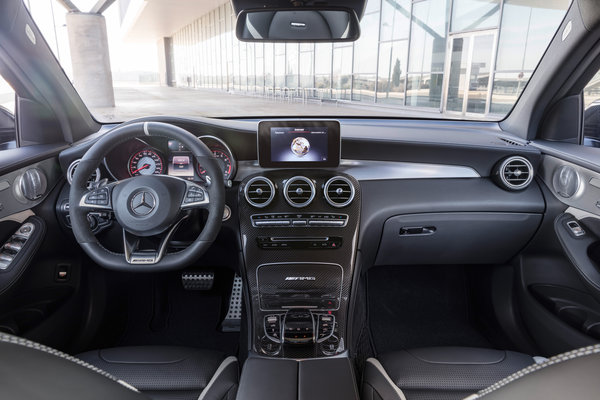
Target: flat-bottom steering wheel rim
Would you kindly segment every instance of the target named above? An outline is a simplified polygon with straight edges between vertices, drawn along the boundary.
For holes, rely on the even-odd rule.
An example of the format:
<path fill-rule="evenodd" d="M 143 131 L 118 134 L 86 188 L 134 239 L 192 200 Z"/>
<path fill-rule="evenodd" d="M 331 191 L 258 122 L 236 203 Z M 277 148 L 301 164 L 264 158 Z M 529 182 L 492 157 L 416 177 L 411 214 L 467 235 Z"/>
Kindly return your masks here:
<path fill-rule="evenodd" d="M 225 191 L 222 171 L 218 163 L 207 146 L 191 133 L 177 126 L 159 122 L 137 122 L 118 126 L 100 138 L 83 156 L 73 177 L 69 197 L 69 209 L 72 231 L 78 243 L 90 258 L 98 264 L 109 269 L 122 271 L 153 272 L 182 269 L 198 259 L 212 245 L 220 230 L 225 200 Z M 86 217 L 91 208 L 81 200 L 90 193 L 87 187 L 88 178 L 100 164 L 111 149 L 131 139 L 143 136 L 162 137 L 179 141 L 192 153 L 195 159 L 203 165 L 211 179 L 211 183 L 206 189 L 208 200 L 203 206 L 209 213 L 202 232 L 186 249 L 173 253 L 164 254 L 157 262 L 149 264 L 133 264 L 127 261 L 124 253 L 115 253 L 105 248 L 97 239 L 91 230 Z"/>

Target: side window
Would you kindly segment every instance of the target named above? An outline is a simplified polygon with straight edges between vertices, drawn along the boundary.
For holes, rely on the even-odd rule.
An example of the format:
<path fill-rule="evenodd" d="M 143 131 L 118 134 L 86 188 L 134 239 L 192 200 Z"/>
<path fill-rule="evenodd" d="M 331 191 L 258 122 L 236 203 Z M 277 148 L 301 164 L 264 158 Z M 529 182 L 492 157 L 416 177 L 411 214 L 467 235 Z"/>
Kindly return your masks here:
<path fill-rule="evenodd" d="M 16 134 L 14 113 L 15 109 L 15 93 L 11 86 L 0 76 L 0 151 L 7 149 L 14 148 L 16 145 Z"/>
<path fill-rule="evenodd" d="M 600 72 L 599 70 L 588 83 L 584 89 L 584 110 L 583 127 L 584 145 L 592 147 L 600 147 Z"/>

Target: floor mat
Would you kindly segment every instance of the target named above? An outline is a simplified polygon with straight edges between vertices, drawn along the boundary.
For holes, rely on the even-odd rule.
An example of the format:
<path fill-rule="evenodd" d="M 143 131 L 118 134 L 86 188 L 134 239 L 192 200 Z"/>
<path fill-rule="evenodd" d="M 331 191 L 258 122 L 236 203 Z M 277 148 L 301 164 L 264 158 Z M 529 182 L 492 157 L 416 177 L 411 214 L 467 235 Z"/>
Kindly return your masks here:
<path fill-rule="evenodd" d="M 460 266 L 418 266 L 416 267 L 384 267 L 372 268 L 368 274 L 369 318 L 373 341 L 377 352 L 381 353 L 396 350 L 428 346 L 457 346 L 490 347 L 490 343 L 480 334 L 470 321 L 465 269 Z"/>
<path fill-rule="evenodd" d="M 239 333 L 224 333 L 220 331 L 219 326 L 223 312 L 223 297 L 214 291 L 208 292 L 183 290 L 178 274 L 169 276 L 141 279 L 135 287 L 131 287 L 127 297 L 128 306 L 127 321 L 118 345 L 122 346 L 131 345 L 175 345 L 220 350 L 229 355 L 236 354 L 239 341 Z"/>

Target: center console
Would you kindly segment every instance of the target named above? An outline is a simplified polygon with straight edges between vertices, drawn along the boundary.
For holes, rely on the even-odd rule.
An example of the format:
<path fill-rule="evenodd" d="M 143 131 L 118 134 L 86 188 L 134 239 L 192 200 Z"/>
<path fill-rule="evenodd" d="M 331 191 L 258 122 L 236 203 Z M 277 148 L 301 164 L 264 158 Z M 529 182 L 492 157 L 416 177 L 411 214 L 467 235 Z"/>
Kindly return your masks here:
<path fill-rule="evenodd" d="M 259 124 L 259 161 L 265 172 L 246 177 L 241 183 L 239 193 L 239 218 L 247 284 L 251 300 L 252 336 L 252 351 L 266 357 L 299 359 L 339 355 L 346 350 L 346 322 L 360 216 L 360 186 L 353 177 L 337 172 L 334 167 L 339 164 L 339 124 L 334 121 L 292 122 L 270 121 Z"/>

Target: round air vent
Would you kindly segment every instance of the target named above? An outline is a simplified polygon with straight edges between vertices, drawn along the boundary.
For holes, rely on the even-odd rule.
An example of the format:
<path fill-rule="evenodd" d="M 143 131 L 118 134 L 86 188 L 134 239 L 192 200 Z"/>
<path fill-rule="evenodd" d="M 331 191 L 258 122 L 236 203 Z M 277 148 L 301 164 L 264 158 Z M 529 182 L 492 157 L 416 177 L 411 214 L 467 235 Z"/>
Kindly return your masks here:
<path fill-rule="evenodd" d="M 249 180 L 244 189 L 245 198 L 249 204 L 255 207 L 260 208 L 268 206 L 272 201 L 275 195 L 275 188 L 273 183 L 265 177 L 259 176 L 260 177 L 255 177 Z"/>
<path fill-rule="evenodd" d="M 296 176 L 289 179 L 284 186 L 284 197 L 291 206 L 298 208 L 304 207 L 310 204 L 314 198 L 316 190 L 313 182 L 308 178 L 301 176 Z"/>
<path fill-rule="evenodd" d="M 16 178 L 13 184 L 15 198 L 22 203 L 27 203 L 27 201 L 35 201 L 41 198 L 45 195 L 47 187 L 47 178 L 44 172 L 38 168 L 30 168 Z"/>
<path fill-rule="evenodd" d="M 353 185 L 349 179 L 339 176 L 337 176 L 330 179 L 325 183 L 324 190 L 324 195 L 326 200 L 331 206 L 339 208 L 347 206 L 353 201 L 355 194 L 355 190 Z"/>
<path fill-rule="evenodd" d="M 533 166 L 525 157 L 519 156 L 513 156 L 505 159 L 498 164 L 493 175 L 499 185 L 510 190 L 521 190 L 526 188 L 531 182 L 533 178 Z"/>
<path fill-rule="evenodd" d="M 66 177 L 69 184 L 72 184 L 72 182 L 75 171 L 81 160 L 82 159 L 77 159 L 70 164 L 67 170 L 67 172 Z M 101 175 L 99 168 L 95 168 L 97 169 L 93 172 L 88 181 L 88 185 L 86 186 L 90 187 L 93 183 L 99 182 Z"/>
<path fill-rule="evenodd" d="M 565 198 L 569 198 L 573 196 L 578 190 L 580 185 L 580 178 L 576 170 L 572 166 L 563 165 L 555 170 L 552 180 L 553 187 L 556 192 L 561 196 Z"/>

